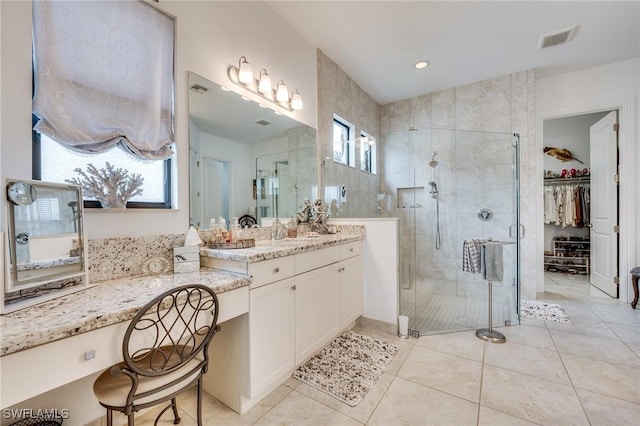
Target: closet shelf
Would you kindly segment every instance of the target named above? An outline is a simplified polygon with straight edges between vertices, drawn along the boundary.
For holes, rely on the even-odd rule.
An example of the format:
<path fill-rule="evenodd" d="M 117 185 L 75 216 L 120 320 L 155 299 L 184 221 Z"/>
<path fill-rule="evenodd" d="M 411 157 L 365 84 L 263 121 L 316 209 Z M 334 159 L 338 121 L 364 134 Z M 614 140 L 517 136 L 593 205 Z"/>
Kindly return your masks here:
<path fill-rule="evenodd" d="M 544 267 L 545 271 L 556 272 L 566 272 L 580 274 L 590 274 L 590 241 L 580 240 L 553 240 L 553 251 L 551 255 L 547 254 L 544 255 Z"/>
<path fill-rule="evenodd" d="M 590 183 L 590 176 L 583 176 L 585 177 L 565 178 L 544 178 L 544 184 L 547 185 L 570 184 Z"/>

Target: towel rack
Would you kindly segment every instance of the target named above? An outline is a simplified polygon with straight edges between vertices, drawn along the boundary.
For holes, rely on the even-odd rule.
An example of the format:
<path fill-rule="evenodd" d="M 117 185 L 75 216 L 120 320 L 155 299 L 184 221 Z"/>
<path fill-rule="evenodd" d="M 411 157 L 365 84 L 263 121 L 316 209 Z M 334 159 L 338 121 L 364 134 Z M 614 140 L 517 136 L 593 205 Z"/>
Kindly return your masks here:
<path fill-rule="evenodd" d="M 493 330 L 492 323 L 493 317 L 492 288 L 493 284 L 491 280 L 487 280 L 488 286 L 488 327 L 486 328 L 476 330 L 476 336 L 481 339 L 493 343 L 503 343 L 506 341 L 506 337 L 500 332 Z M 517 243 L 514 241 L 496 241 L 490 240 L 481 244 L 483 251 L 487 245 L 492 244 L 510 245 Z"/>

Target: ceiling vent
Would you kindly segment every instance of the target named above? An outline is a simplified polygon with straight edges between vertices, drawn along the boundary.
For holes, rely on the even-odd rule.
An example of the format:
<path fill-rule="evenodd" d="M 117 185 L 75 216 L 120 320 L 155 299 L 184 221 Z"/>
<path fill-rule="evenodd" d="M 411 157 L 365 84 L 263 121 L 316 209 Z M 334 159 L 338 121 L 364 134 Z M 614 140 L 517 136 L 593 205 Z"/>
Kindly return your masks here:
<path fill-rule="evenodd" d="M 538 50 L 552 46 L 569 42 L 573 39 L 577 26 L 577 25 L 572 26 L 572 27 L 551 33 L 543 35 L 540 38 L 538 46 Z"/>
<path fill-rule="evenodd" d="M 272 124 L 272 123 L 266 120 L 262 119 L 258 121 L 255 123 L 263 126 L 266 126 Z"/>
<path fill-rule="evenodd" d="M 203 86 L 198 84 L 194 84 L 194 85 L 190 87 L 190 89 L 200 94 L 206 93 L 209 89 Z"/>

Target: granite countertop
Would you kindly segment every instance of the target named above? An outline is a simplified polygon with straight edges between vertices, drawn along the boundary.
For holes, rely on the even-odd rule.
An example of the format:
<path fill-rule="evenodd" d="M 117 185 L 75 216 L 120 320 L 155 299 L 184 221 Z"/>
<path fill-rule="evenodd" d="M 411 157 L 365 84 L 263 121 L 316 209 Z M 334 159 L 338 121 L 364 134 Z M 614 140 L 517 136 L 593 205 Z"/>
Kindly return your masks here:
<path fill-rule="evenodd" d="M 350 242 L 364 240 L 364 233 L 346 233 L 344 234 L 335 234 L 321 235 L 317 237 L 312 237 L 287 238 L 280 240 L 258 240 L 255 247 L 239 249 L 219 249 L 201 248 L 200 254 L 202 256 L 234 261 L 252 263 L 296 254 L 320 249 Z"/>
<path fill-rule="evenodd" d="M 103 281 L 80 291 L 0 316 L 0 332 L 1 340 L 0 357 L 68 337 L 111 325 L 131 319 L 140 308 L 158 294 L 173 287 L 191 283 L 200 283 L 208 285 L 218 294 L 250 285 L 250 277 L 241 274 L 211 269 L 202 269 L 198 272 L 177 274 L 133 277 Z"/>

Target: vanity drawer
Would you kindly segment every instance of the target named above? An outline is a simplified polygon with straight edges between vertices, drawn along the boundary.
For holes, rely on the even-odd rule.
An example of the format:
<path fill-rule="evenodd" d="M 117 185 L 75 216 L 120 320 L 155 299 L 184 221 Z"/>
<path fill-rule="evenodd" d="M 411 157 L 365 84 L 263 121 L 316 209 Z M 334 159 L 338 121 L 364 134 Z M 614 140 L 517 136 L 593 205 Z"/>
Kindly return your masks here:
<path fill-rule="evenodd" d="M 362 245 L 361 241 L 354 242 L 348 243 L 340 245 L 341 259 L 346 259 L 352 257 L 361 255 Z"/>
<path fill-rule="evenodd" d="M 258 262 L 250 263 L 248 266 L 248 272 L 252 279 L 250 287 L 252 289 L 262 286 L 266 284 L 294 276 L 294 256 L 286 256 L 284 257 Z"/>
<path fill-rule="evenodd" d="M 295 273 L 296 275 L 334 263 L 340 261 L 340 251 L 339 247 L 329 247 L 309 252 L 297 254 L 295 256 Z"/>

